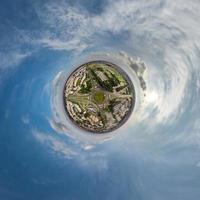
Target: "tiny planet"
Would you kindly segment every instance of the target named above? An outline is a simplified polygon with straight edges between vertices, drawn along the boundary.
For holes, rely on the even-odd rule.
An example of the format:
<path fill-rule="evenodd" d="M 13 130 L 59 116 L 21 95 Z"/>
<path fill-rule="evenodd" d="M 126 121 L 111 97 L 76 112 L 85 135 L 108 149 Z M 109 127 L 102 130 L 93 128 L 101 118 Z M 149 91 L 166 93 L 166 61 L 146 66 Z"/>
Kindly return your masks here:
<path fill-rule="evenodd" d="M 80 128 L 90 132 L 97 133 L 104 133 L 112 131 L 120 127 L 126 122 L 133 110 L 135 102 L 135 94 L 134 87 L 130 79 L 126 73 L 120 67 L 115 64 L 105 61 L 92 61 L 83 64 L 75 69 L 70 75 L 67 80 L 64 87 L 64 104 L 67 115 L 74 124 Z"/>

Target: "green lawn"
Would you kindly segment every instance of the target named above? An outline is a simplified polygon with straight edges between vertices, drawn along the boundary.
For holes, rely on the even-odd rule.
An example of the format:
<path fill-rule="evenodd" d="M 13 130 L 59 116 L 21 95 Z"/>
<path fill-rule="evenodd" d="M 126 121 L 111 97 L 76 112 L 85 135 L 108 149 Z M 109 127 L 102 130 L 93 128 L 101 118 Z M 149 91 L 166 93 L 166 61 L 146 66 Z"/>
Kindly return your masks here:
<path fill-rule="evenodd" d="M 93 97 L 96 103 L 100 104 L 104 102 L 105 98 L 104 92 L 102 91 L 97 91 L 95 92 Z"/>

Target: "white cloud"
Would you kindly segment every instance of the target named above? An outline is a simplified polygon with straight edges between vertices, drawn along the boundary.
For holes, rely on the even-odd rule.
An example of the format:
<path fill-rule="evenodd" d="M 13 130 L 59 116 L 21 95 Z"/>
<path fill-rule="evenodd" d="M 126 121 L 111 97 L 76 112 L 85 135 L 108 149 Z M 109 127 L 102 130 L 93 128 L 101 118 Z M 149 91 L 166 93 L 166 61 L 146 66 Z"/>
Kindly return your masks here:
<path fill-rule="evenodd" d="M 64 133 L 68 131 L 68 128 L 64 125 L 66 124 L 60 123 L 62 122 L 57 121 L 54 119 L 49 119 L 49 122 L 53 130 L 54 129 L 56 131 L 58 132 L 56 133 Z"/>
<path fill-rule="evenodd" d="M 4 53 L 0 52 L 0 58 L 1 60 L 0 65 L 0 69 L 6 69 L 19 64 L 19 63 L 30 54 L 26 53 L 22 53 L 15 51 L 10 51 L 12 52 L 8 52 Z"/>
<path fill-rule="evenodd" d="M 29 124 L 30 122 L 30 120 L 29 115 L 24 115 L 23 117 L 22 115 L 21 121 L 25 124 Z"/>
<path fill-rule="evenodd" d="M 199 12 L 200 8 L 199 2 L 195 0 L 190 2 L 178 0 L 176 1 L 168 0 L 164 1 L 158 0 L 143 0 L 139 1 L 123 0 L 109 0 L 101 13 L 96 15 L 89 12 L 82 7 L 71 6 L 63 1 L 58 4 L 52 1 L 45 4 L 35 6 L 36 11 L 41 23 L 39 30 L 31 34 L 27 31 L 22 30 L 15 33 L 23 36 L 21 43 L 25 42 L 39 48 L 43 47 L 58 50 L 67 50 L 75 52 L 81 52 L 88 47 L 101 45 L 102 41 L 106 40 L 106 32 L 117 34 L 126 31 L 129 33 L 126 38 L 119 41 L 124 48 L 133 48 L 132 54 L 136 53 L 148 61 L 151 65 L 150 74 L 156 68 L 158 77 L 152 81 L 153 90 L 156 97 L 154 106 L 157 110 L 157 121 L 162 122 L 164 118 L 166 121 L 173 115 L 172 121 L 182 112 L 181 107 L 184 100 L 186 90 L 193 68 L 197 69 L 199 65 L 199 59 L 195 50 L 200 47 L 199 37 L 200 29 L 198 20 L 200 16 Z M 1 62 L 0 69 L 4 69 L 18 64 L 30 54 L 16 51 L 11 51 L 7 53 L 0 53 Z M 55 127 L 55 123 L 51 122 L 51 126 Z M 148 94 L 153 94 L 150 90 Z M 197 79 L 197 85 L 200 85 Z M 60 127 L 62 131 L 64 127 Z"/>
<path fill-rule="evenodd" d="M 41 26 L 32 35 L 30 31 L 22 30 L 16 30 L 16 38 L 20 38 L 18 46 L 22 44 L 26 43 L 37 49 L 42 47 L 55 49 L 56 50 L 67 50 L 76 52 L 80 52 L 89 47 L 99 45 L 99 42 L 106 39 L 105 32 L 120 33 L 127 30 L 130 34 L 127 39 L 130 46 L 144 49 L 149 48 L 148 43 L 156 52 L 160 49 L 167 47 L 167 43 L 177 42 L 181 39 L 185 39 L 184 35 L 186 34 L 191 36 L 192 40 L 199 46 L 199 35 L 200 29 L 198 25 L 198 17 L 199 3 L 195 1 L 188 3 L 178 1 L 144 0 L 140 1 L 120 0 L 116 1 L 110 0 L 105 6 L 102 12 L 97 15 L 92 14 L 81 7 L 71 6 L 63 1 L 59 3 L 51 2 L 35 6 L 35 10 L 40 20 Z M 28 55 L 18 52 L 8 52 L 8 56 L 0 55 L 4 59 L 1 65 L 4 66 L 10 66 L 20 62 L 20 61 Z M 141 39 L 147 43 L 140 44 Z"/>
<path fill-rule="evenodd" d="M 68 41 L 62 41 L 58 39 L 54 38 L 55 39 L 44 38 L 40 40 L 38 40 L 38 41 L 43 47 L 52 48 L 55 50 L 66 50 L 80 52 L 84 49 L 87 48 L 87 45 L 76 39 Z"/>
<path fill-rule="evenodd" d="M 53 152 L 60 155 L 64 156 L 64 157 L 69 159 L 75 157 L 77 154 L 78 153 L 65 143 L 59 139 L 57 139 L 57 138 L 47 134 L 34 130 L 33 133 L 34 137 L 41 143 L 44 145 L 47 145 L 52 151 Z"/>
<path fill-rule="evenodd" d="M 84 150 L 88 151 L 94 148 L 94 146 L 92 145 L 87 145 L 89 144 L 83 146 Z"/>
<path fill-rule="evenodd" d="M 72 159 L 77 162 L 77 164 L 81 166 L 83 170 L 84 169 L 87 170 L 104 171 L 108 169 L 108 161 L 105 152 L 100 151 L 96 151 L 93 145 L 89 144 L 79 144 L 79 146 L 78 146 L 71 144 L 67 144 L 67 142 L 60 139 L 54 135 L 50 135 L 39 131 L 37 130 L 33 130 L 32 133 L 36 140 L 39 141 L 42 145 L 47 147 L 51 152 L 57 156 L 61 156 L 62 158 L 71 159 Z"/>
<path fill-rule="evenodd" d="M 0 66 L 0 85 L 3 84 L 4 80 L 8 77 L 9 77 L 10 73 L 11 72 L 16 69 L 17 65 L 18 67 L 22 61 L 26 58 L 32 54 L 27 52 L 25 53 L 24 53 L 17 51 L 12 51 L 2 52 L 0 49 L 0 61 L 1 59 Z"/>
<path fill-rule="evenodd" d="M 191 12 L 191 16 L 198 16 L 197 8 L 200 4 L 193 2 L 186 8 L 186 4 L 170 1 L 163 2 L 159 0 L 141 1 L 120 0 L 118 1 L 108 1 L 108 3 L 101 14 L 97 15 L 92 15 L 81 7 L 76 7 L 70 6 L 66 3 L 63 2 L 59 4 L 50 2 L 43 7 L 37 9 L 38 15 L 47 29 L 42 35 L 41 41 L 44 46 L 59 49 L 76 49 L 80 48 L 83 49 L 91 45 L 98 43 L 98 41 L 94 40 L 95 36 L 99 34 L 100 35 L 107 31 L 114 33 L 126 31 L 131 32 L 130 37 L 137 36 L 142 36 L 149 40 L 148 42 L 152 41 L 162 43 L 172 40 L 175 37 L 181 37 L 181 34 L 185 32 L 194 36 L 198 33 L 199 29 L 198 22 L 189 16 L 187 17 L 188 23 L 183 22 L 182 18 L 185 14 L 186 9 Z M 177 12 L 179 12 L 180 16 L 176 16 Z M 158 27 L 159 31 L 155 31 Z M 134 40 L 130 42 L 134 44 Z M 126 38 L 130 40 L 132 38 Z M 192 29 L 195 27 L 196 30 Z"/>
<path fill-rule="evenodd" d="M 109 166 L 107 158 L 105 154 L 106 153 L 99 152 L 95 152 L 95 151 L 93 152 L 86 152 L 89 154 L 84 153 L 84 154 L 82 153 L 78 160 L 78 162 L 82 167 L 83 169 L 91 171 L 93 170 L 96 171 L 101 171 L 99 172 L 105 171 L 109 169 Z"/>

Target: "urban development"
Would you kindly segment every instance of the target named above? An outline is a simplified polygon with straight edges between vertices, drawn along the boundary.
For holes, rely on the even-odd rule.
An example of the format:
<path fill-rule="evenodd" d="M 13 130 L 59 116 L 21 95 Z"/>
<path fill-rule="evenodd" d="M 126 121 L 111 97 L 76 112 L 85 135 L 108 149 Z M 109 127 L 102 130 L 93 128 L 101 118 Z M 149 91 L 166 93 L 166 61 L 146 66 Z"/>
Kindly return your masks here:
<path fill-rule="evenodd" d="M 72 121 L 80 127 L 88 131 L 96 133 L 100 133 L 112 131 L 122 125 L 126 120 L 130 114 L 134 106 L 135 97 L 134 94 L 134 89 L 131 83 L 126 75 L 114 64 L 103 61 L 94 61 L 82 65 L 73 72 L 68 79 L 65 85 L 64 96 L 64 100 L 66 111 Z"/>

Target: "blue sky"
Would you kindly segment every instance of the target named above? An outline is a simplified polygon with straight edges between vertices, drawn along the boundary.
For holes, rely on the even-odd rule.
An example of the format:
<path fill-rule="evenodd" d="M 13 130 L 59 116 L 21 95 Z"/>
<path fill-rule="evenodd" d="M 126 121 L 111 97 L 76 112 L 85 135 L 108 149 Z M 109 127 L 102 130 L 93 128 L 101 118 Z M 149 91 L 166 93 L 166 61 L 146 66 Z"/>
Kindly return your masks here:
<path fill-rule="evenodd" d="M 196 200 L 200 199 L 200 134 L 199 118 L 200 74 L 199 68 L 200 58 L 200 38 L 199 17 L 200 3 L 196 0 L 189 1 L 183 0 L 143 0 L 139 1 L 123 0 L 110 0 L 92 1 L 86 0 L 66 1 L 44 0 L 46 1 L 2 0 L 0 6 L 0 176 L 0 200 L 98 200 L 103 199 L 118 200 Z M 109 141 L 99 142 L 89 140 L 81 141 L 68 131 L 60 131 L 53 125 L 55 114 L 52 108 L 52 99 L 55 77 L 63 71 L 66 77 L 75 63 L 79 63 L 86 57 L 100 52 L 108 53 L 126 61 L 130 58 L 135 59 L 139 58 L 146 64 L 147 68 L 145 79 L 147 86 L 146 96 L 141 102 L 128 124 L 128 128 L 122 130 Z"/>

